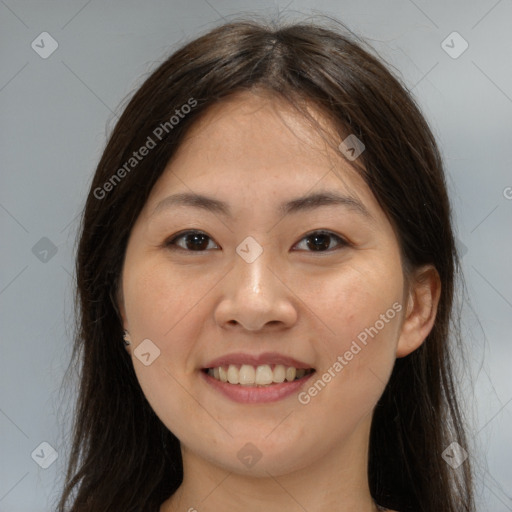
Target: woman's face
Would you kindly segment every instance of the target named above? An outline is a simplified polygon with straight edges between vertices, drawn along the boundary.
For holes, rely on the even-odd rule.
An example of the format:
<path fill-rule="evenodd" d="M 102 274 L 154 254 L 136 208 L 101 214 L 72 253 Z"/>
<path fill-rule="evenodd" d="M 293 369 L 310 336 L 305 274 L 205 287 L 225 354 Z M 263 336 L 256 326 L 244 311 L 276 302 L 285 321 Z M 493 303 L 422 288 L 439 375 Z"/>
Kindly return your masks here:
<path fill-rule="evenodd" d="M 303 468 L 329 454 L 346 453 L 354 439 L 367 441 L 372 411 L 390 376 L 395 358 L 412 350 L 402 330 L 406 306 L 399 245 L 391 225 L 364 181 L 298 116 L 277 101 L 246 93 L 212 108 L 201 122 L 196 124 L 157 183 L 131 233 L 123 269 L 120 304 L 125 326 L 133 342 L 129 348 L 140 386 L 158 417 L 177 436 L 185 453 L 231 471 L 261 475 L 277 475 Z M 208 202 L 172 201 L 177 194 L 208 196 Z M 288 383 L 297 367 L 315 371 Z M 222 367 L 210 377 L 204 369 Z"/>

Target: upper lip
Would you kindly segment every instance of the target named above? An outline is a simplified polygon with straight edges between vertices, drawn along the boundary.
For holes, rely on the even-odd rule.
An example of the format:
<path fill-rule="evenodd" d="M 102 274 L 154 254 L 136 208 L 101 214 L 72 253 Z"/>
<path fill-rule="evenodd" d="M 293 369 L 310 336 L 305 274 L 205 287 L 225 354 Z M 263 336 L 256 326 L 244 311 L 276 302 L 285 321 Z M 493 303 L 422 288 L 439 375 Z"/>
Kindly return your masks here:
<path fill-rule="evenodd" d="M 204 368 L 214 368 L 222 366 L 237 365 L 241 365 L 246 364 L 256 366 L 264 365 L 279 364 L 290 367 L 294 367 L 298 369 L 310 369 L 313 367 L 306 363 L 285 355 L 274 352 L 267 352 L 257 355 L 242 353 L 238 353 L 228 354 L 209 361 Z"/>

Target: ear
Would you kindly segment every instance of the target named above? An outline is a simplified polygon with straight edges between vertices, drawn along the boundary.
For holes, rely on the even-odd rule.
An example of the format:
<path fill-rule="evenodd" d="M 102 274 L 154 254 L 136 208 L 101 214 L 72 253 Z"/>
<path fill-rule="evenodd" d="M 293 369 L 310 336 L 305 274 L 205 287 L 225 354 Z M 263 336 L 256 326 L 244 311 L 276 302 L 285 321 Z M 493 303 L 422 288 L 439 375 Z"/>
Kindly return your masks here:
<path fill-rule="evenodd" d="M 398 358 L 405 357 L 421 346 L 433 327 L 437 312 L 441 289 L 441 283 L 439 275 L 436 269 L 431 265 L 426 265 L 417 270 L 410 278 L 409 291 L 405 316 L 402 323 L 401 332 L 397 345 L 396 356 Z"/>

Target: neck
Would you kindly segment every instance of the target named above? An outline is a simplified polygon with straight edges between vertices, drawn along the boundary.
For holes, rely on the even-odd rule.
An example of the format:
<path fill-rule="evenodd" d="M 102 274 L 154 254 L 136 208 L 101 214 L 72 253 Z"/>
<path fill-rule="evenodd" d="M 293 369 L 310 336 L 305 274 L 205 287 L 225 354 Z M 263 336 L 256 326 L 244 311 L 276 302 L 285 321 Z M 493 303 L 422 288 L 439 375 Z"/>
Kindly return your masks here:
<path fill-rule="evenodd" d="M 223 469 L 198 456 L 182 446 L 184 478 L 177 492 L 162 505 L 160 512 L 194 511 L 209 512 L 221 510 L 243 510 L 249 512 L 264 510 L 268 512 L 281 512 L 285 510 L 306 510 L 310 512 L 333 510 L 340 512 L 377 512 L 378 509 L 370 495 L 367 472 L 368 444 L 370 421 L 366 425 L 361 425 L 350 439 L 345 439 L 343 444 L 316 458 L 312 453 L 310 464 L 282 474 L 265 471 L 268 476 L 256 477 Z"/>

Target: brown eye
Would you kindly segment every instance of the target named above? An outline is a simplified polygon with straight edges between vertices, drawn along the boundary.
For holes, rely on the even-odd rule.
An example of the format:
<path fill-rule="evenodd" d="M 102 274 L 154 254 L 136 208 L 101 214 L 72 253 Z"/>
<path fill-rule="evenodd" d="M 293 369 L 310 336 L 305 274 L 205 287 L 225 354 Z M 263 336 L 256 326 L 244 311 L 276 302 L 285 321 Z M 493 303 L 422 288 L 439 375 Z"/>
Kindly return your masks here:
<path fill-rule="evenodd" d="M 326 252 L 332 250 L 331 244 L 333 239 L 337 241 L 339 246 L 347 246 L 348 244 L 344 239 L 337 235 L 331 232 L 327 231 L 315 231 L 306 236 L 301 240 L 307 240 L 306 245 L 308 252 Z"/>
<path fill-rule="evenodd" d="M 186 231 L 177 236 L 165 243 L 165 246 L 171 249 L 179 248 L 187 251 L 198 252 L 202 252 L 208 249 L 208 244 L 211 239 L 209 236 L 202 232 L 198 231 Z M 177 241 L 183 239 L 184 243 L 183 245 L 176 243 Z"/>

